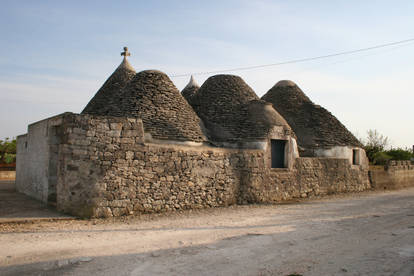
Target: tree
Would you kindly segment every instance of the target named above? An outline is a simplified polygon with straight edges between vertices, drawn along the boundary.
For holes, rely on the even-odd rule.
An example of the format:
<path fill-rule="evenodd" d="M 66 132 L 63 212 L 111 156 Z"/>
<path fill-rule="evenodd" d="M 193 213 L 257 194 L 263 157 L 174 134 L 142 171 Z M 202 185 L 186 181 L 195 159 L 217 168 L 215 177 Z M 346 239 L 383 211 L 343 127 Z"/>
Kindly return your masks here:
<path fill-rule="evenodd" d="M 371 129 L 367 131 L 367 139 L 365 145 L 366 147 L 370 147 L 379 149 L 379 151 L 382 151 L 388 146 L 389 142 L 389 138 L 381 134 L 376 130 L 373 130 Z"/>
<path fill-rule="evenodd" d="M 390 160 L 409 160 L 414 157 L 414 153 L 411 149 L 393 148 L 386 150 L 389 144 L 389 138 L 381 134 L 376 130 L 367 130 L 367 139 L 359 139 L 364 146 L 367 156 L 371 164 L 378 165 L 385 165 Z"/>
<path fill-rule="evenodd" d="M 381 134 L 376 130 L 371 129 L 367 131 L 367 137 L 365 141 L 362 141 L 365 150 L 368 158 L 371 163 L 376 164 L 384 164 L 389 159 L 391 159 L 391 157 L 384 153 L 383 154 L 384 149 L 388 146 L 389 142 L 389 138 Z"/>

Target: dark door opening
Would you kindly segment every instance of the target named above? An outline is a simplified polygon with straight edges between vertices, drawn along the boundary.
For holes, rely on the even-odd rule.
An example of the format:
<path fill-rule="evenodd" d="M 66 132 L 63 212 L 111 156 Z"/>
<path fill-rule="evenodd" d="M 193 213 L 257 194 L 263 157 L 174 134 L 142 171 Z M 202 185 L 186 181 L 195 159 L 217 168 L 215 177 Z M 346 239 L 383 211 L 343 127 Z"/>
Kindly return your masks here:
<path fill-rule="evenodd" d="M 285 152 L 286 140 L 273 140 L 272 138 L 271 143 L 271 167 L 274 168 L 285 168 Z"/>

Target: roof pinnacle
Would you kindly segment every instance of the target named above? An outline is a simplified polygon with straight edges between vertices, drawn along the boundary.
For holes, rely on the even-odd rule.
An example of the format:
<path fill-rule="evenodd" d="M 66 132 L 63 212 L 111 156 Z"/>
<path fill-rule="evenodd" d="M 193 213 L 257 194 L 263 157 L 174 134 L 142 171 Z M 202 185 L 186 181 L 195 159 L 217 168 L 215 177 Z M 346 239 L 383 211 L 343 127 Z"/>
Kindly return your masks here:
<path fill-rule="evenodd" d="M 131 55 L 129 51 L 128 52 L 128 47 L 125 46 L 123 49 L 124 49 L 124 52 L 121 53 L 121 56 L 124 56 L 124 59 L 126 59 L 126 57 Z"/>
<path fill-rule="evenodd" d="M 195 80 L 192 74 L 189 82 L 186 86 L 187 87 L 199 87 L 199 86 Z"/>

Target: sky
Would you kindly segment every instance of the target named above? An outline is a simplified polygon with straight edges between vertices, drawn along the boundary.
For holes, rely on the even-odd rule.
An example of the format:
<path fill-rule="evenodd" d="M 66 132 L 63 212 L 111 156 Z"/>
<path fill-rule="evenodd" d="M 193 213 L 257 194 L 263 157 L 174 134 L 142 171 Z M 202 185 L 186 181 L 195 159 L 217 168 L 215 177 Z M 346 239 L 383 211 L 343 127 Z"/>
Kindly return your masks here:
<path fill-rule="evenodd" d="M 1 0 L 0 19 L 0 139 L 26 133 L 28 124 L 65 112 L 79 113 L 120 63 L 122 48 L 127 45 L 131 53 L 129 60 L 137 72 L 148 69 L 158 69 L 168 74 L 180 91 L 189 80 L 189 76 L 172 77 L 179 74 L 187 74 L 274 63 L 331 54 L 414 38 L 414 1 L 304 1 L 241 1 L 198 1 L 75 1 L 15 1 Z M 375 129 L 389 138 L 394 147 L 412 147 L 414 143 L 414 42 L 406 43 L 359 53 L 306 62 L 231 72 L 240 76 L 262 97 L 278 80 L 291 79 L 316 103 L 326 108 L 358 137 L 364 138 L 369 129 Z M 193 76 L 200 85 L 212 74 Z"/>

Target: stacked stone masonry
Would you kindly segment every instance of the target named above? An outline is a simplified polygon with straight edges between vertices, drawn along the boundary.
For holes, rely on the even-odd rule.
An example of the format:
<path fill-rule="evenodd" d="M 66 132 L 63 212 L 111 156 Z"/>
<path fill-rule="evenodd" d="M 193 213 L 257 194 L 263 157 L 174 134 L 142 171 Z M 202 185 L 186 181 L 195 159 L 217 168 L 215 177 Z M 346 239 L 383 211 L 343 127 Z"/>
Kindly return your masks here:
<path fill-rule="evenodd" d="M 208 78 L 200 88 L 192 76 L 182 95 L 166 74 L 156 70 L 148 70 L 137 73 L 127 60 L 129 53 L 125 46 L 122 62 L 80 114 L 64 113 L 29 125 L 28 133 L 17 138 L 16 189 L 55 207 L 61 211 L 82 217 L 106 217 L 145 213 L 224 206 L 251 203 L 273 203 L 291 199 L 336 193 L 365 190 L 370 188 L 366 155 L 356 138 L 328 111 L 316 105 L 291 81 L 279 81 L 261 100 L 255 93 L 240 77 L 231 75 L 218 75 Z M 396 174 L 400 172 L 396 165 L 386 171 Z"/>
<path fill-rule="evenodd" d="M 369 173 L 370 180 L 373 188 L 381 190 L 386 189 L 397 189 L 409 187 L 414 187 L 414 164 L 410 161 L 396 161 L 392 160 L 385 166 L 371 166 Z"/>
<path fill-rule="evenodd" d="M 190 102 L 197 114 L 203 121 L 209 131 L 209 138 L 214 141 L 219 141 L 234 142 L 250 140 L 253 138 L 262 138 L 263 135 L 258 135 L 254 128 L 256 122 L 249 121 L 249 114 L 247 108 L 249 102 L 253 100 L 259 100 L 254 91 L 238 76 L 226 75 L 217 75 L 207 79 L 205 83 L 200 87 L 195 95 L 191 98 Z"/>
<path fill-rule="evenodd" d="M 194 85 L 190 85 L 192 86 L 186 86 L 181 92 L 182 96 L 186 99 L 189 104 L 191 105 L 193 104 L 192 102 L 195 95 L 199 89 L 201 87 Z"/>
<path fill-rule="evenodd" d="M 293 81 L 291 85 L 276 85 L 269 90 L 261 99 L 273 104 L 274 108 L 283 116 L 296 134 L 298 139 L 298 144 L 301 148 L 301 152 L 302 156 L 314 156 L 314 150 L 321 148 L 328 148 L 336 146 L 353 146 L 362 148 L 361 144 L 347 128 L 332 114 L 324 108 L 313 103 Z"/>
<path fill-rule="evenodd" d="M 103 115 L 107 115 L 114 105 L 114 100 L 120 98 L 120 92 L 136 74 L 135 70 L 132 67 L 125 58 L 120 65 L 97 92 L 87 105 L 82 112 L 82 114 Z"/>
<path fill-rule="evenodd" d="M 108 115 L 112 116 L 141 118 L 147 131 L 154 139 L 167 140 L 202 142 L 206 140 L 205 136 L 202 130 L 202 123 L 194 111 L 180 93 L 168 76 L 160 71 L 152 70 L 148 70 L 137 73 L 119 93 L 119 97 L 113 99 L 109 110 L 102 114 L 93 114 L 96 115 Z"/>
<path fill-rule="evenodd" d="M 144 130 L 142 121 L 134 118 L 104 117 L 70 114 L 62 114 L 62 122 L 56 134 L 59 141 L 57 192 L 57 206 L 58 210 L 82 217 L 106 217 L 127 215 L 135 213 L 145 213 L 224 206 L 235 204 L 279 202 L 293 198 L 353 191 L 359 191 L 369 188 L 368 172 L 361 167 L 348 164 L 345 159 L 299 158 L 292 169 L 272 169 L 268 167 L 267 152 L 263 150 L 227 149 L 202 146 L 198 147 L 175 145 L 150 144 L 144 143 Z"/>

